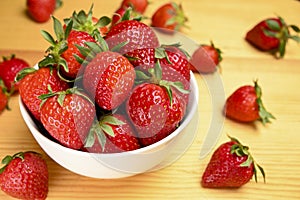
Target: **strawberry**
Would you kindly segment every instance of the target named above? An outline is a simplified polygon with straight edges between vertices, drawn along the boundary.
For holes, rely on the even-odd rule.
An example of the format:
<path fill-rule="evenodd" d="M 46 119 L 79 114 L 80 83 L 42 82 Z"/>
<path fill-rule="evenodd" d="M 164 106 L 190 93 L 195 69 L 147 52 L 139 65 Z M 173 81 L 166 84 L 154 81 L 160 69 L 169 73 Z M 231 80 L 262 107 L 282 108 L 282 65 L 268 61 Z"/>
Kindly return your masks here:
<path fill-rule="evenodd" d="M 159 61 L 162 69 L 162 79 L 165 80 L 174 82 L 179 81 L 184 85 L 184 89 L 189 90 L 190 82 L 190 70 L 191 66 L 185 54 L 178 44 L 172 45 L 162 45 L 157 48 L 149 48 L 137 49 L 124 55 L 128 58 L 135 68 L 144 72 L 147 73 L 149 69 L 154 68 L 155 64 Z M 186 101 L 187 102 L 188 96 L 184 94 Z"/>
<path fill-rule="evenodd" d="M 189 93 L 185 89 L 184 91 L 182 83 L 162 80 L 162 74 L 159 62 L 155 66 L 154 71 L 150 70 L 152 77 L 145 79 L 149 81 L 136 86 L 133 90 L 126 104 L 126 111 L 130 119 L 137 130 L 140 141 L 143 146 L 147 146 L 156 142 L 164 138 L 176 129 L 185 114 L 186 104 L 178 94 L 178 91 L 185 93 Z"/>
<path fill-rule="evenodd" d="M 108 44 L 110 49 L 113 47 L 117 46 L 118 44 L 126 42 L 127 44 L 120 48 L 120 53 L 123 54 L 132 51 L 136 49 L 147 48 L 154 48 L 159 46 L 159 42 L 157 37 L 154 31 L 147 25 L 139 21 L 135 20 L 126 20 L 118 23 L 111 27 L 110 31 L 107 33 L 106 37 L 106 41 Z"/>
<path fill-rule="evenodd" d="M 74 11 L 71 17 L 69 18 L 64 19 L 65 24 L 63 28 L 66 28 L 66 25 L 70 23 L 72 19 L 73 23 L 72 29 L 75 30 L 80 31 L 84 31 L 96 38 L 100 35 L 101 37 L 105 36 L 108 31 L 108 25 L 111 21 L 111 19 L 105 16 L 104 16 L 99 19 L 93 15 L 93 5 L 92 5 L 87 14 L 84 10 L 80 10 L 78 13 Z"/>
<path fill-rule="evenodd" d="M 55 9 L 59 8 L 62 4 L 61 0 L 27 0 L 26 3 L 28 15 L 35 21 L 41 23 L 48 21 L 55 10 Z"/>
<path fill-rule="evenodd" d="M 5 109 L 9 109 L 8 104 L 10 94 L 7 91 L 7 89 L 2 79 L 0 79 L 0 113 Z"/>
<path fill-rule="evenodd" d="M 148 0 L 123 0 L 120 7 L 126 8 L 131 6 L 134 11 L 139 13 L 142 14 L 144 13 L 149 4 Z"/>
<path fill-rule="evenodd" d="M 184 26 L 188 19 L 185 15 L 181 4 L 177 4 L 174 2 L 170 2 L 172 3 L 167 3 L 163 5 L 156 10 L 152 16 L 151 21 L 151 26 L 160 28 L 163 30 L 161 31 L 166 31 L 170 33 L 174 31 L 178 31 Z"/>
<path fill-rule="evenodd" d="M 74 87 L 60 92 L 45 94 L 38 97 L 43 101 L 41 107 L 40 111 L 41 117 L 41 121 L 44 127 L 52 137 L 56 139 L 59 143 L 67 147 L 74 149 L 81 149 L 83 146 L 83 142 L 85 139 L 93 122 L 95 115 L 95 111 L 93 103 L 83 94 L 81 93 Z"/>
<path fill-rule="evenodd" d="M 6 86 L 8 91 L 15 90 L 13 91 L 18 91 L 18 83 L 15 83 L 15 78 L 18 72 L 23 69 L 29 67 L 29 64 L 24 59 L 18 58 L 17 58 L 14 54 L 9 57 L 3 57 L 3 61 L 0 64 L 0 77 L 4 82 L 5 86 Z"/>
<path fill-rule="evenodd" d="M 83 73 L 83 87 L 94 100 L 99 107 L 106 110 L 111 110 L 116 108 L 123 103 L 128 96 L 132 88 L 134 83 L 135 75 L 134 69 L 132 65 L 127 58 L 116 52 L 110 51 L 107 45 L 104 40 L 100 42 L 102 45 L 101 47 L 94 43 L 88 43 L 92 50 L 88 59 L 92 61 L 87 63 L 85 69 Z"/>
<path fill-rule="evenodd" d="M 85 47 L 85 42 L 96 42 L 94 38 L 89 34 L 87 32 L 83 31 L 72 30 L 73 22 L 71 19 L 66 27 L 66 30 L 64 30 L 62 25 L 59 20 L 53 17 L 54 25 L 54 29 L 57 39 L 55 40 L 48 32 L 44 31 L 41 32 L 43 36 L 51 45 L 47 50 L 47 54 L 43 60 L 39 62 L 39 66 L 57 65 L 58 70 L 60 77 L 65 78 L 61 74 L 72 80 L 75 79 L 81 67 L 81 63 L 77 60 L 86 58 L 80 52 L 78 48 Z"/>
<path fill-rule="evenodd" d="M 198 47 L 193 53 L 191 59 L 190 57 L 191 69 L 193 72 L 206 73 L 214 73 L 222 60 L 222 58 L 221 54 L 222 54 L 221 50 L 214 45 L 212 41 L 211 44 L 203 44 Z"/>
<path fill-rule="evenodd" d="M 220 145 L 214 152 L 202 176 L 201 183 L 203 187 L 208 188 L 236 188 L 240 187 L 249 182 L 254 175 L 256 183 L 257 181 L 257 169 L 259 169 L 263 176 L 265 181 L 265 173 L 262 167 L 255 162 L 249 151 L 249 147 L 243 145 L 236 139 L 230 137 L 230 141 L 227 142 Z"/>
<path fill-rule="evenodd" d="M 283 18 L 279 17 L 275 18 L 268 18 L 263 20 L 257 24 L 247 32 L 245 37 L 246 41 L 252 45 L 260 50 L 264 51 L 268 51 L 274 53 L 277 58 L 283 58 L 285 54 L 286 45 L 289 39 L 291 39 L 299 43 L 300 41 L 300 37 L 296 35 L 290 35 L 290 29 L 294 30 L 296 33 L 300 33 L 300 29 L 294 25 L 287 25 Z"/>
<path fill-rule="evenodd" d="M 65 90 L 70 87 L 66 82 L 60 79 L 56 71 L 58 70 L 47 67 L 44 68 L 37 69 L 31 68 L 26 68 L 20 71 L 17 76 L 17 80 L 20 81 L 19 86 L 19 92 L 22 100 L 31 114 L 36 118 L 34 119 L 40 120 L 40 107 L 41 101 L 38 97 L 43 94 L 48 94 L 48 88 L 51 87 L 52 91 L 55 92 Z"/>
<path fill-rule="evenodd" d="M 32 200 L 34 199 L 45 200 L 48 194 L 48 170 L 47 163 L 39 153 L 34 152 L 30 151 L 16 153 L 12 156 L 6 156 L 1 162 L 5 165 L 0 169 L 0 184 L 1 190 L 10 196 L 15 198 Z"/>
<path fill-rule="evenodd" d="M 275 119 L 275 117 L 265 109 L 261 99 L 262 93 L 261 88 L 258 84 L 256 80 L 253 85 L 255 86 L 248 85 L 242 86 L 240 87 L 236 90 L 227 98 L 226 103 L 224 107 L 224 112 L 226 116 L 226 117 L 242 122 L 252 122 L 256 120 L 260 120 L 263 124 L 270 122 L 270 118 Z"/>
<path fill-rule="evenodd" d="M 129 122 L 124 115 L 115 113 L 115 114 L 101 116 L 99 121 L 94 125 L 89 134 L 85 143 L 85 147 L 87 151 L 97 153 L 101 152 L 108 153 L 115 153 L 125 151 L 129 151 L 141 148 L 140 147 L 139 140 L 136 138 L 134 130 Z"/>

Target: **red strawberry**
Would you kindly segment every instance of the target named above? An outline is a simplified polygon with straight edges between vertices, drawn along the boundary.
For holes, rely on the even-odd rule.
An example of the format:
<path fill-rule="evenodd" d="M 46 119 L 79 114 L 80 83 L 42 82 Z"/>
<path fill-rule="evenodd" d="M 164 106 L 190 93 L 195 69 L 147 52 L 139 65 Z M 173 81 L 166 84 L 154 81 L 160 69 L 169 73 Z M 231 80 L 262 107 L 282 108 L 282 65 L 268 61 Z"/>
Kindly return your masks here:
<path fill-rule="evenodd" d="M 139 21 L 135 20 L 127 20 L 120 22 L 115 25 L 111 27 L 110 31 L 107 33 L 106 37 L 106 41 L 108 44 L 110 49 L 120 44 L 125 42 L 127 44 L 120 48 L 120 53 L 123 54 L 132 51 L 136 49 L 147 48 L 154 48 L 159 46 L 159 42 L 157 37 L 154 31 L 147 25 Z"/>
<path fill-rule="evenodd" d="M 284 57 L 285 53 L 286 45 L 289 39 L 291 39 L 299 43 L 300 41 L 300 37 L 296 35 L 290 35 L 290 28 L 294 30 L 296 33 L 300 33 L 300 29 L 294 25 L 287 25 L 285 21 L 280 17 L 275 18 L 271 18 L 265 19 L 260 22 L 247 32 L 245 38 L 250 44 L 263 51 L 269 51 L 275 54 L 275 56 L 280 58 Z"/>
<path fill-rule="evenodd" d="M 111 21 L 112 26 L 116 24 L 122 20 L 122 18 L 124 15 L 127 9 L 126 7 L 121 7 L 117 9 L 114 13 L 112 17 L 112 23 Z"/>
<path fill-rule="evenodd" d="M 121 7 L 125 8 L 130 7 L 132 7 L 133 10 L 141 14 L 143 14 L 148 6 L 149 3 L 148 0 L 123 0 L 121 3 Z"/>
<path fill-rule="evenodd" d="M 4 109 L 8 109 L 8 105 L 9 97 L 10 96 L 5 85 L 4 86 L 4 82 L 0 79 L 0 114 Z"/>
<path fill-rule="evenodd" d="M 169 3 L 167 3 L 158 8 L 152 16 L 151 21 L 151 26 L 155 27 L 162 28 L 163 31 L 168 31 L 169 33 L 169 30 L 174 31 L 178 31 L 184 26 L 188 19 L 185 15 L 181 4 L 177 4 L 173 2 Z"/>
<path fill-rule="evenodd" d="M 83 80 L 83 86 L 86 91 L 94 98 L 97 105 L 106 110 L 110 110 L 114 109 L 124 102 L 128 96 L 132 88 L 134 83 L 135 75 L 134 69 L 130 62 L 123 56 L 118 53 L 109 51 L 104 51 L 96 54 L 94 58 L 88 63 L 84 71 Z"/>
<path fill-rule="evenodd" d="M 222 61 L 221 51 L 220 49 L 215 47 L 212 41 L 210 45 L 204 44 L 199 46 L 194 52 L 190 60 L 191 66 L 192 66 L 191 69 L 193 72 L 208 73 L 212 73 L 216 71 L 216 69 L 221 61 Z"/>
<path fill-rule="evenodd" d="M 136 137 L 131 125 L 125 117 L 125 115 L 117 114 L 113 114 L 111 115 L 107 115 L 101 116 L 99 121 L 93 127 L 85 143 L 85 147 L 89 152 L 93 152 L 97 153 L 101 152 L 108 153 L 115 153 L 125 151 L 129 151 L 141 148 L 140 147 L 139 141 Z"/>
<path fill-rule="evenodd" d="M 255 86 L 247 85 L 243 86 L 239 88 L 235 91 L 227 98 L 226 103 L 224 107 L 224 112 L 226 116 L 232 119 L 242 122 L 251 122 L 256 120 L 260 120 L 263 124 L 270 122 L 270 118 L 275 119 L 275 117 L 264 108 L 261 98 L 262 93 L 260 87 L 255 80 L 254 85 Z"/>
<path fill-rule="evenodd" d="M 6 165 L 0 169 L 0 182 L 1 190 L 10 196 L 15 198 L 22 199 L 37 199 L 42 200 L 46 199 L 48 192 L 48 170 L 46 161 L 42 157 L 41 155 L 35 152 L 28 151 L 26 152 L 19 152 L 12 156 L 6 156 L 1 162 Z"/>
<path fill-rule="evenodd" d="M 85 55 L 81 54 L 78 48 L 87 46 L 84 44 L 87 42 L 96 42 L 94 38 L 85 31 L 80 31 L 72 30 L 72 19 L 68 24 L 65 31 L 64 30 L 61 23 L 57 19 L 53 17 L 55 33 L 57 37 L 56 41 L 47 31 L 41 31 L 45 39 L 50 42 L 52 46 L 47 49 L 47 56 L 43 60 L 39 62 L 39 66 L 57 65 L 60 73 L 64 74 L 67 78 L 75 79 L 81 67 L 81 63 L 80 61 L 85 59 Z"/>
<path fill-rule="evenodd" d="M 47 94 L 49 92 L 48 88 L 51 87 L 52 91 L 55 92 L 65 90 L 69 87 L 67 83 L 60 79 L 57 73 L 57 69 L 53 69 L 46 67 L 48 68 L 41 68 L 37 70 L 30 68 L 26 68 L 18 74 L 17 80 L 20 80 L 19 88 L 19 92 L 22 100 L 33 116 L 38 120 L 40 120 L 40 107 L 41 101 L 38 97 L 43 94 Z"/>
<path fill-rule="evenodd" d="M 231 141 L 224 143 L 217 148 L 213 154 L 202 176 L 201 183 L 203 187 L 210 188 L 235 188 L 240 187 L 249 182 L 253 175 L 255 176 L 255 180 L 257 183 L 257 167 L 263 175 L 265 181 L 265 174 L 263 168 L 256 163 L 251 155 L 247 146 L 243 146 L 239 141 L 234 138 L 230 138 Z"/>
<path fill-rule="evenodd" d="M 29 67 L 29 64 L 23 59 L 15 57 L 14 53 L 11 57 L 3 57 L 3 61 L 0 64 L 0 77 L 4 82 L 5 86 L 6 86 L 8 91 L 10 91 L 12 88 L 14 91 L 18 91 L 18 83 L 13 83 L 15 82 L 15 78 L 18 72 L 23 69 Z"/>
<path fill-rule="evenodd" d="M 142 145 L 146 146 L 154 143 L 164 138 L 176 129 L 185 114 L 186 104 L 177 93 L 178 88 L 182 92 L 188 92 L 183 89 L 183 85 L 174 84 L 174 82 L 167 81 L 161 79 L 161 71 L 159 61 L 157 65 L 156 65 L 149 83 L 142 83 L 136 86 L 132 92 L 127 102 L 126 106 L 126 110 L 128 115 L 136 129 L 138 133 L 138 136 Z"/>
<path fill-rule="evenodd" d="M 76 88 L 72 88 L 65 91 L 61 91 L 56 93 L 52 93 L 39 96 L 43 101 L 40 111 L 41 115 L 41 121 L 43 125 L 50 135 L 63 145 L 70 148 L 75 149 L 80 149 L 83 147 L 83 143 L 89 131 L 94 119 L 95 115 L 95 109 L 93 103 L 86 97 L 81 93 L 77 92 Z"/>
<path fill-rule="evenodd" d="M 184 86 L 184 90 L 189 90 L 190 84 L 190 70 L 191 66 L 186 56 L 179 47 L 178 45 L 162 45 L 161 47 L 155 48 L 149 48 L 137 49 L 133 51 L 126 54 L 125 55 L 135 67 L 136 69 L 141 70 L 146 73 L 147 73 L 149 69 L 154 68 L 155 64 L 159 61 L 162 69 L 162 79 L 165 80 L 175 82 L 180 81 Z M 187 102 L 188 95 L 184 95 L 186 100 Z"/>
<path fill-rule="evenodd" d="M 51 15 L 53 14 L 54 10 L 62 5 L 61 0 L 27 0 L 26 3 L 28 15 L 35 21 L 41 23 L 45 22 L 49 20 Z"/>

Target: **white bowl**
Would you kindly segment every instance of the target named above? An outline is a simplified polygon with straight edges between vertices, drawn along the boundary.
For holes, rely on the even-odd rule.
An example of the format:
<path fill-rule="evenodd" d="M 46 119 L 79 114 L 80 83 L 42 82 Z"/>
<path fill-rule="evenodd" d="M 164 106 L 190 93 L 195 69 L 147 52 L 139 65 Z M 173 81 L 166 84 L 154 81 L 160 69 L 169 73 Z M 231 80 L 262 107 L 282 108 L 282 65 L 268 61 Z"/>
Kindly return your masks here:
<path fill-rule="evenodd" d="M 154 144 L 133 151 L 127 152 L 108 154 L 100 154 L 85 152 L 68 148 L 63 146 L 47 137 L 42 133 L 29 114 L 20 97 L 19 101 L 20 109 L 23 118 L 30 131 L 40 146 L 52 159 L 63 167 L 75 173 L 85 176 L 96 178 L 109 179 L 126 177 L 164 168 L 173 162 L 183 154 L 192 142 L 196 133 L 198 122 L 198 115 L 197 111 L 198 103 L 198 90 L 197 83 L 192 72 L 191 75 L 191 87 L 190 100 L 187 109 L 186 115 L 180 125 L 175 131 L 165 138 Z"/>

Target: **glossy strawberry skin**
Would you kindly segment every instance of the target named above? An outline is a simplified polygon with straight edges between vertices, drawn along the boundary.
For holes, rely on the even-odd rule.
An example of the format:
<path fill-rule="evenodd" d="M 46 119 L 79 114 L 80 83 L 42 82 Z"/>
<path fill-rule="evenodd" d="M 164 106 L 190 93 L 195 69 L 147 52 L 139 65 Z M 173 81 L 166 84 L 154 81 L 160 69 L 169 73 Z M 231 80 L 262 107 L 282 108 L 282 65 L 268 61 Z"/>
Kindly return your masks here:
<path fill-rule="evenodd" d="M 56 0 L 27 0 L 26 4 L 28 13 L 33 20 L 37 22 L 42 23 L 48 21 L 53 13 L 56 7 Z"/>
<path fill-rule="evenodd" d="M 123 103 L 128 96 L 132 88 L 134 83 L 135 75 L 134 69 L 130 62 L 123 56 L 118 53 L 114 52 L 106 51 L 108 52 L 102 52 L 97 54 L 90 63 L 86 66 L 83 77 L 83 86 L 88 93 L 95 101 L 97 105 L 106 110 L 111 110 L 117 107 Z"/>
<path fill-rule="evenodd" d="M 113 26 L 119 22 L 122 18 L 125 13 L 127 8 L 125 7 L 121 7 L 117 9 L 114 13 L 112 17 L 111 26 Z"/>
<path fill-rule="evenodd" d="M 33 116 L 39 121 L 40 119 L 40 107 L 41 101 L 38 97 L 43 94 L 47 94 L 49 92 L 48 87 L 49 86 L 50 86 L 53 92 L 61 91 L 66 89 L 70 87 L 69 86 L 66 82 L 62 81 L 57 74 L 57 70 L 55 69 L 51 69 L 47 67 L 48 68 L 41 68 L 34 72 L 27 75 L 22 79 L 21 80 L 19 86 L 19 92 L 22 100 Z"/>
<path fill-rule="evenodd" d="M 239 187 L 245 184 L 250 181 L 254 173 L 254 166 L 253 162 L 250 166 L 245 167 L 240 165 L 246 161 L 248 157 L 247 155 L 242 156 L 238 156 L 234 153 L 231 153 L 231 147 L 237 142 L 231 141 L 223 144 L 219 146 L 213 154 L 203 174 L 201 181 L 201 186 L 208 188 L 227 188 L 225 187 L 234 188 Z"/>
<path fill-rule="evenodd" d="M 152 16 L 151 21 L 151 26 L 161 28 L 163 32 L 164 31 L 171 33 L 174 31 L 179 31 L 182 26 L 184 26 L 184 25 L 187 20 L 186 16 L 185 16 L 183 11 L 181 5 L 177 5 L 177 4 L 173 2 L 171 3 L 167 3 L 163 5 L 156 10 Z"/>
<path fill-rule="evenodd" d="M 83 145 L 85 139 L 93 122 L 95 115 L 95 109 L 93 104 L 83 97 L 75 94 L 67 94 L 65 97 L 62 105 L 59 104 L 57 95 L 49 98 L 42 106 L 40 111 L 41 115 L 41 121 L 43 125 L 50 135 L 54 138 L 60 143 L 65 146 L 74 149 L 82 149 Z"/>
<path fill-rule="evenodd" d="M 177 94 L 174 90 L 172 104 L 170 104 L 170 100 L 168 95 L 165 89 L 159 85 L 148 83 L 144 83 L 135 87 L 126 105 L 126 110 L 128 115 L 135 127 L 138 132 L 138 136 L 140 141 L 143 146 L 147 146 L 156 142 L 168 136 L 171 132 L 175 130 L 177 126 L 182 119 L 185 113 L 186 105 Z"/>
<path fill-rule="evenodd" d="M 132 6 L 133 10 L 142 14 L 144 13 L 149 3 L 148 4 L 148 0 L 123 0 L 121 3 L 121 7 L 125 8 L 130 6 L 131 8 Z"/>
<path fill-rule="evenodd" d="M 191 64 L 185 56 L 178 52 L 173 49 L 166 49 L 166 53 L 169 58 L 155 58 L 155 48 L 144 48 L 142 49 L 138 49 L 124 55 L 133 58 L 135 58 L 130 60 L 130 61 L 136 69 L 141 70 L 147 73 L 149 69 L 153 68 L 156 62 L 159 60 L 162 70 L 162 79 L 165 80 L 174 82 L 179 81 L 184 85 L 184 89 L 189 90 L 190 88 L 190 72 Z M 188 95 L 182 94 L 178 95 L 182 95 L 184 100 L 188 103 Z"/>
<path fill-rule="evenodd" d="M 278 38 L 269 36 L 264 33 L 264 30 L 267 30 L 275 33 L 280 31 L 278 31 L 272 30 L 267 24 L 266 20 L 271 20 L 276 21 L 281 27 L 282 25 L 280 19 L 276 18 L 269 18 L 260 22 L 247 32 L 245 39 L 250 43 L 259 49 L 265 51 L 269 51 L 275 49 L 277 49 L 279 46 L 280 41 Z"/>
<path fill-rule="evenodd" d="M 46 199 L 48 192 L 48 171 L 47 164 L 40 154 L 33 152 L 24 152 L 24 159 L 19 158 L 15 158 L 6 166 L 4 170 L 0 175 L 0 184 L 2 191 L 11 196 L 15 198 L 22 199 L 37 199 L 42 200 Z"/>
<path fill-rule="evenodd" d="M 2 87 L 0 87 L 0 113 L 6 108 L 7 108 L 8 101 L 8 97 L 3 91 Z"/>
<path fill-rule="evenodd" d="M 14 91 L 18 91 L 18 83 L 14 83 L 15 79 L 16 76 L 19 71 L 27 67 L 29 67 L 29 65 L 24 59 L 18 58 L 13 55 L 9 58 L 5 58 L 0 64 L 0 77 L 4 82 L 5 86 L 6 86 L 8 91 L 10 91 L 14 86 Z"/>
<path fill-rule="evenodd" d="M 128 42 L 127 44 L 120 49 L 120 53 L 123 54 L 132 51 L 136 49 L 147 48 L 154 48 L 159 46 L 159 42 L 157 37 L 154 31 L 147 25 L 141 22 L 134 20 L 126 20 L 121 22 L 120 22 L 113 26 L 107 34 L 106 37 L 106 41 L 108 44 L 110 49 L 123 42 Z"/>
<path fill-rule="evenodd" d="M 222 59 L 221 55 L 221 51 L 212 45 L 208 45 L 204 44 L 205 45 L 202 45 L 194 51 L 190 60 L 191 66 L 192 66 L 191 69 L 193 72 L 206 73 L 212 73 L 216 71 L 217 67 L 221 61 Z"/>
<path fill-rule="evenodd" d="M 257 103 L 257 95 L 254 87 L 249 85 L 247 85 L 239 88 L 232 94 L 230 95 L 226 101 L 224 111 L 227 117 L 242 122 L 251 122 L 256 120 L 260 118 L 259 113 L 259 107 Z"/>
<path fill-rule="evenodd" d="M 75 54 L 83 59 L 85 59 L 76 46 L 76 45 L 84 47 L 86 47 L 85 42 L 96 42 L 94 38 L 86 32 L 82 31 L 80 31 L 72 30 L 68 36 L 67 40 L 68 48 L 68 49 L 61 54 L 61 57 L 65 59 L 67 63 L 69 72 L 67 72 L 62 68 L 61 68 L 64 75 L 70 78 L 76 78 L 77 75 L 80 70 L 82 64 L 78 62 L 74 56 Z"/>
<path fill-rule="evenodd" d="M 125 124 L 118 125 L 106 124 L 110 126 L 114 132 L 114 136 L 108 135 L 110 134 L 105 133 L 106 141 L 104 148 L 103 149 L 99 142 L 96 138 L 94 145 L 91 147 L 85 149 L 89 152 L 98 153 L 116 153 L 135 150 L 140 148 L 141 146 L 138 139 L 132 126 L 125 115 L 121 114 L 113 114 L 113 117 L 117 118 L 117 119 L 122 121 Z"/>

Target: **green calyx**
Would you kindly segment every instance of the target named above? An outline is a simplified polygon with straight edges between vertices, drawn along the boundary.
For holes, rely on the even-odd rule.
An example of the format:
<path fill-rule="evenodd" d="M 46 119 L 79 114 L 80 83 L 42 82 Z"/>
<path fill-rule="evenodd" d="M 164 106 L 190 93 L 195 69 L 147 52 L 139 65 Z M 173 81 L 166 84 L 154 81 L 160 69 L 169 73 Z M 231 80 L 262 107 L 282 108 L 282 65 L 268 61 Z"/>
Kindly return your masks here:
<path fill-rule="evenodd" d="M 286 46 L 287 43 L 289 39 L 296 41 L 298 43 L 300 43 L 300 38 L 298 34 L 300 33 L 300 28 L 295 25 L 290 25 L 286 24 L 286 23 L 282 17 L 278 16 L 280 23 L 277 21 L 272 19 L 266 20 L 266 25 L 267 23 L 268 29 L 263 30 L 265 35 L 271 37 L 277 38 L 279 41 L 279 45 L 275 52 L 275 56 L 278 58 L 283 58 L 285 54 Z M 292 29 L 298 35 L 291 35 L 290 33 L 290 29 Z"/>
<path fill-rule="evenodd" d="M 261 95 L 262 97 L 262 92 L 261 88 L 258 84 L 257 81 L 254 81 L 254 87 L 256 94 L 257 97 L 256 101 L 258 105 L 259 111 L 260 121 L 265 125 L 266 123 L 270 123 L 271 122 L 270 119 L 276 119 L 271 113 L 266 110 L 262 102 Z"/>
<path fill-rule="evenodd" d="M 162 70 L 159 59 L 155 64 L 154 68 L 150 68 L 148 71 L 149 75 L 139 70 L 136 70 L 136 78 L 135 82 L 138 84 L 146 82 L 153 83 L 165 88 L 169 97 L 170 103 L 170 105 L 172 105 L 173 97 L 172 87 L 173 88 L 177 89 L 180 92 L 184 94 L 188 94 L 190 91 L 184 89 L 184 85 L 179 81 L 174 82 L 165 80 L 162 79 Z"/>
<path fill-rule="evenodd" d="M 265 176 L 266 178 L 266 176 L 263 168 L 255 162 L 252 156 L 249 151 L 249 147 L 247 146 L 242 145 L 239 140 L 228 135 L 231 141 L 235 142 L 235 144 L 233 144 L 230 150 L 231 155 L 232 154 L 236 154 L 236 155 L 241 157 L 243 156 L 247 156 L 247 160 L 240 164 L 240 167 L 250 167 L 253 163 L 254 167 L 254 174 L 255 182 L 257 182 L 257 172 L 259 169 L 263 177 L 265 183 L 266 181 Z"/>
<path fill-rule="evenodd" d="M 49 93 L 45 94 L 43 94 L 37 97 L 41 100 L 40 108 L 46 102 L 48 98 L 55 96 L 58 96 L 57 101 L 61 107 L 63 107 L 63 103 L 66 96 L 67 95 L 71 94 L 75 94 L 80 96 L 84 98 L 90 102 L 92 105 L 93 103 L 89 97 L 82 93 L 80 88 L 74 87 L 66 89 L 68 90 L 63 91 L 53 92 L 50 85 L 47 85 Z"/>
<path fill-rule="evenodd" d="M 186 17 L 181 4 L 178 4 L 174 2 L 171 2 L 172 7 L 174 8 L 175 12 L 175 14 L 173 10 L 171 10 L 169 11 L 172 16 L 173 14 L 173 17 L 172 17 L 167 21 L 165 25 L 167 26 L 171 25 L 176 24 L 175 28 L 176 32 L 177 30 L 178 32 L 181 27 L 187 27 L 185 23 L 188 21 L 188 18 Z"/>
<path fill-rule="evenodd" d="M 21 158 L 19 159 L 24 160 L 24 152 L 19 152 L 15 154 L 12 156 L 8 155 L 3 158 L 1 162 L 4 166 L 0 169 L 0 174 L 2 174 L 5 169 L 10 162 L 14 159 L 17 158 Z"/>
<path fill-rule="evenodd" d="M 111 114 L 107 115 L 105 115 L 101 117 L 99 121 L 95 120 L 89 133 L 85 140 L 84 145 L 86 148 L 94 146 L 95 140 L 97 138 L 102 148 L 102 151 L 104 151 L 107 138 L 106 140 L 106 138 L 105 133 L 113 137 L 115 136 L 113 129 L 112 130 L 112 125 L 116 125 L 116 126 L 125 124 L 124 122 L 118 119 Z"/>
<path fill-rule="evenodd" d="M 93 21 L 93 5 L 92 5 L 87 14 L 84 10 L 79 11 L 78 13 L 74 11 L 72 15 L 72 17 L 64 19 L 64 22 L 67 24 L 71 22 L 69 21 L 73 21 L 73 28 L 74 30 L 83 31 L 88 33 L 94 37 L 94 38 L 98 38 L 101 34 L 99 30 L 99 28 L 104 27 L 110 24 L 111 20 L 109 17 L 105 16 L 101 17 L 96 23 Z"/>
<path fill-rule="evenodd" d="M 41 33 L 42 35 L 51 45 L 46 51 L 47 54 L 44 59 L 39 62 L 38 65 L 40 67 L 51 66 L 56 65 L 58 68 L 62 66 L 67 73 L 69 71 L 66 60 L 61 57 L 62 53 L 67 50 L 68 46 L 67 40 L 68 36 L 72 29 L 73 23 L 71 19 L 66 25 L 65 31 L 60 21 L 54 17 L 51 18 L 53 18 L 54 30 L 56 37 L 56 39 L 53 38 L 49 32 L 42 30 Z"/>

